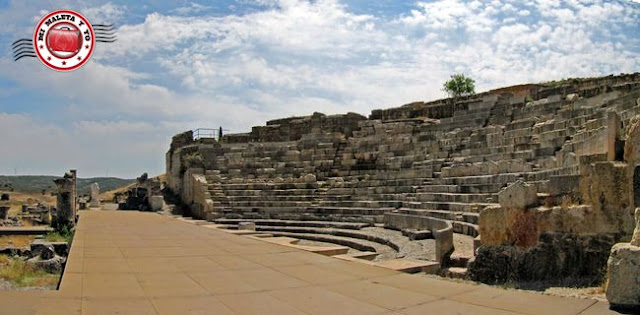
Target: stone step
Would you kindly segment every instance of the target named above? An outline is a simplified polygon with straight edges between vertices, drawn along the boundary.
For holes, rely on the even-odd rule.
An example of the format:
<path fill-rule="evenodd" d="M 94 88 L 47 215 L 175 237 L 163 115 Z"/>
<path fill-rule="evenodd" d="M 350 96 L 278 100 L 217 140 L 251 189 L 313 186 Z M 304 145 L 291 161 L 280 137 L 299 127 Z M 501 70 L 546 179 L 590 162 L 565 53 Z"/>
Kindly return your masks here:
<path fill-rule="evenodd" d="M 312 201 L 318 196 L 312 195 L 268 195 L 258 196 L 260 195 L 241 196 L 227 195 L 226 200 L 230 202 L 250 202 L 254 201 L 261 202 L 305 202 Z"/>
<path fill-rule="evenodd" d="M 408 199 L 411 200 L 425 202 L 423 201 L 444 202 L 453 202 L 472 203 L 477 202 L 481 203 L 486 202 L 490 197 L 492 201 L 493 200 L 497 200 L 497 195 L 495 194 L 480 193 L 476 194 L 466 193 L 417 193 L 413 194 L 410 194 Z"/>
<path fill-rule="evenodd" d="M 306 221 L 284 220 L 275 220 L 255 219 L 251 220 L 243 219 L 225 219 L 223 218 L 214 220 L 215 223 L 224 224 L 232 224 L 236 225 L 242 222 L 254 222 L 258 226 L 269 226 L 292 227 L 305 227 L 330 228 L 356 230 L 373 225 L 366 223 L 347 222 L 325 221 Z"/>
<path fill-rule="evenodd" d="M 523 176 L 522 173 L 501 173 L 503 174 L 485 175 L 479 175 L 456 177 L 450 177 L 442 178 L 434 180 L 434 184 L 462 185 L 479 184 L 504 184 L 514 182 Z"/>
<path fill-rule="evenodd" d="M 440 268 L 440 264 L 436 262 L 419 260 L 406 258 L 399 259 L 395 259 L 382 261 L 373 263 L 377 266 L 393 270 L 408 273 L 416 273 L 423 272 L 429 274 L 435 274 Z"/>
<path fill-rule="evenodd" d="M 239 207 L 243 208 L 252 207 L 270 207 L 274 208 L 289 207 L 308 207 L 312 205 L 311 201 L 285 201 L 281 200 L 273 201 L 261 200 L 257 198 L 256 200 L 242 201 L 227 200 L 229 207 Z"/>
<path fill-rule="evenodd" d="M 346 194 L 355 195 L 361 195 L 384 194 L 393 194 L 412 193 L 416 192 L 416 188 L 419 186 L 377 186 L 355 187 L 349 187 L 345 188 L 346 185 L 340 185 L 344 187 L 336 188 L 331 188 L 326 194 L 333 195 L 342 195 Z M 368 184 L 372 185 L 375 183 L 370 183 Z"/>
<path fill-rule="evenodd" d="M 465 279 L 467 276 L 467 268 L 459 267 L 447 267 L 449 268 L 445 268 L 440 271 L 440 275 L 443 277 L 457 279 Z"/>
<path fill-rule="evenodd" d="M 400 213 L 423 216 L 433 217 L 450 221 L 454 229 L 454 233 L 463 234 L 475 237 L 479 234 L 479 229 L 477 224 L 479 216 L 479 213 L 464 213 L 440 210 L 420 210 L 403 208 L 396 211 Z"/>
<path fill-rule="evenodd" d="M 221 191 L 228 196 L 286 196 L 309 195 L 314 195 L 317 191 L 317 189 L 271 189 L 267 190 L 257 189 L 225 189 Z"/>
<path fill-rule="evenodd" d="M 579 165 L 572 166 L 561 168 L 557 168 L 544 170 L 533 172 L 524 173 L 524 180 L 528 182 L 531 181 L 535 181 L 550 180 L 551 176 L 562 175 L 574 175 L 579 174 Z"/>
<path fill-rule="evenodd" d="M 392 200 L 394 201 L 380 200 L 343 200 L 339 201 L 331 200 L 324 200 L 320 202 L 320 206 L 325 207 L 355 208 L 377 208 L 375 209 L 384 208 L 394 208 L 402 206 L 402 201 Z"/>
<path fill-rule="evenodd" d="M 379 253 L 390 252 L 394 251 L 390 247 L 366 240 L 356 239 L 348 237 L 337 236 L 322 234 L 281 232 L 280 232 L 271 232 L 272 236 L 283 237 L 281 236 L 294 238 L 335 244 L 349 247 L 361 251 L 374 252 Z"/>
<path fill-rule="evenodd" d="M 319 234 L 336 236 L 356 239 L 365 240 L 371 242 L 377 243 L 381 245 L 389 247 L 398 252 L 402 244 L 396 244 L 393 240 L 361 231 L 344 229 L 309 227 L 296 227 L 274 226 L 257 226 L 255 231 L 263 231 L 274 235 L 279 232 L 283 232 L 299 234 Z"/>
<path fill-rule="evenodd" d="M 226 191 L 229 190 L 280 190 L 303 189 L 313 189 L 317 188 L 317 182 L 307 183 L 296 182 L 274 183 L 261 183 L 257 182 L 249 183 L 235 183 L 227 182 L 222 184 L 222 189 Z"/>
<path fill-rule="evenodd" d="M 439 210 L 444 210 L 449 211 L 460 212 L 479 213 L 483 209 L 488 206 L 497 204 L 495 203 L 471 203 L 449 202 L 404 202 L 403 207 L 414 209 Z"/>
<path fill-rule="evenodd" d="M 315 220 L 316 217 L 319 220 L 340 221 L 339 218 L 350 218 L 349 222 L 365 222 L 369 223 L 371 218 L 380 217 L 386 212 L 393 210 L 392 208 L 374 208 L 342 207 L 320 206 L 312 207 L 233 207 L 227 208 L 222 211 L 225 216 L 229 218 L 228 214 L 240 215 L 244 218 L 265 219 L 283 219 L 291 215 L 297 218 L 292 220 L 300 220 L 300 218 Z M 364 220 L 353 220 L 360 217 Z"/>

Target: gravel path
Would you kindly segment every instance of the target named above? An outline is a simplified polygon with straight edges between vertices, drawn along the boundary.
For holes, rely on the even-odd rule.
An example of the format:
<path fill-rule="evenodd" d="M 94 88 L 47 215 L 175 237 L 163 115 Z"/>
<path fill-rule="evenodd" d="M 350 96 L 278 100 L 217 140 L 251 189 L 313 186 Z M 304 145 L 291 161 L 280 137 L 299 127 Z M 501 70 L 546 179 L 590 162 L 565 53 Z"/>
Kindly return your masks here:
<path fill-rule="evenodd" d="M 399 231 L 392 230 L 379 227 L 368 227 L 361 230 L 369 234 L 389 239 L 400 246 L 400 250 L 392 255 L 379 255 L 375 260 L 385 260 L 397 258 L 411 258 L 423 260 L 428 260 L 432 261 L 435 260 L 435 240 L 431 239 L 416 241 L 411 241 Z"/>

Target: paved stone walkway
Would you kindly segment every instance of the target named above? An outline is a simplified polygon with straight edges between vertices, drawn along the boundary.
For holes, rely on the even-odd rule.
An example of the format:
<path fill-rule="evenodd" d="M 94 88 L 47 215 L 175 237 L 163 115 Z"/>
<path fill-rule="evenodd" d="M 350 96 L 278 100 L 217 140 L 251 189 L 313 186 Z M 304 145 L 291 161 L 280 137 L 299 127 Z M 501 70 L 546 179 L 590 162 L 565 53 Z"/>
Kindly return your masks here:
<path fill-rule="evenodd" d="M 572 299 L 458 283 L 398 273 L 381 268 L 341 260 L 223 232 L 152 213 L 104 211 L 83 211 L 81 215 L 69 259 L 59 291 L 39 292 L 0 292 L 0 314 L 269 314 L 605 314 L 609 312 L 607 303 L 584 299 Z"/>

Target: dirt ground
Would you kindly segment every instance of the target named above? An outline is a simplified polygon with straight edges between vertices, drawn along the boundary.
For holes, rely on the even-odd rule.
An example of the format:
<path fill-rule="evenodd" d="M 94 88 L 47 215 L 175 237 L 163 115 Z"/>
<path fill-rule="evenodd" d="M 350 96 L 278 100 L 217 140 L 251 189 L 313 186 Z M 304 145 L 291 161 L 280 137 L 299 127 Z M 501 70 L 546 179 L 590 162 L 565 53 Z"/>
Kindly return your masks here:
<path fill-rule="evenodd" d="M 0 191 L 0 193 L 7 193 L 10 195 L 10 199 L 9 203 L 11 207 L 9 212 L 9 216 L 15 216 L 21 212 L 21 208 L 23 204 L 35 204 L 39 202 L 50 205 L 56 205 L 56 197 L 49 194 L 44 195 L 36 193 L 9 192 L 4 191 Z"/>
<path fill-rule="evenodd" d="M 3 247 L 14 246 L 12 247 L 20 248 L 29 247 L 31 243 L 35 240 L 35 236 L 29 235 L 8 235 L 4 236 L 0 236 L 0 248 Z"/>
<path fill-rule="evenodd" d="M 544 291 L 545 294 L 561 296 L 570 297 L 587 298 L 591 298 L 606 301 L 605 291 L 604 293 L 603 287 L 598 287 L 573 288 L 561 287 L 550 287 Z"/>

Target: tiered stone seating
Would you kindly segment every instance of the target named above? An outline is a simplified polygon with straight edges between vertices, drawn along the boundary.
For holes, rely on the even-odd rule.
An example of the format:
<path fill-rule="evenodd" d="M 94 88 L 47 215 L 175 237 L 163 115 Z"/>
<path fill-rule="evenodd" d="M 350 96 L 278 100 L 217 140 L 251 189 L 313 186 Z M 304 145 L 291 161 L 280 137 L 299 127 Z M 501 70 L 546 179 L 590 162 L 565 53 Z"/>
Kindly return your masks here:
<path fill-rule="evenodd" d="M 564 83 L 557 86 L 525 86 L 526 93 L 517 90 L 476 95 L 453 103 L 449 100 L 427 103 L 412 103 L 398 108 L 373 112 L 368 120 L 349 116 L 347 127 L 338 129 L 338 123 L 327 124 L 319 114 L 305 118 L 279 120 L 254 129 L 251 134 L 227 136 L 221 145 L 211 172 L 207 171 L 208 190 L 216 213 L 229 218 L 245 218 L 381 222 L 384 213 L 394 210 L 407 214 L 429 216 L 451 221 L 456 232 L 477 236 L 477 215 L 483 208 L 497 202 L 497 193 L 507 185 L 521 179 L 535 184 L 539 191 L 546 191 L 549 180 L 555 176 L 576 176 L 579 172 L 579 157 L 583 155 L 598 156 L 604 154 L 602 141 L 611 129 L 608 111 L 617 113 L 623 125 L 640 112 L 640 75 L 626 76 Z M 525 95 L 533 96 L 535 101 L 525 102 Z M 292 133 L 295 128 L 305 129 L 299 134 Z M 298 120 L 296 128 L 286 126 Z M 332 116 L 331 121 L 339 121 L 343 118 Z"/>

